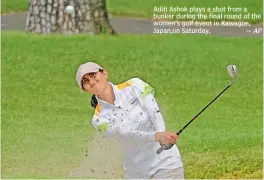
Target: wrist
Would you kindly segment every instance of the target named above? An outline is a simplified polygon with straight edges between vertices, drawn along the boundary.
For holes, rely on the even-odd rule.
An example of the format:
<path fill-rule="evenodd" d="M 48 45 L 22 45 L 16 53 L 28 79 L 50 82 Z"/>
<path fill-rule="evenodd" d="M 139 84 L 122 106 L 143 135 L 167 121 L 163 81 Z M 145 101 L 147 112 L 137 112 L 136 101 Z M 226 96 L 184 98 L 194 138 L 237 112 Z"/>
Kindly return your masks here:
<path fill-rule="evenodd" d="M 155 132 L 149 132 L 147 136 L 149 137 L 147 137 L 148 141 L 155 142 Z"/>
<path fill-rule="evenodd" d="M 159 142 L 160 138 L 160 133 L 162 132 L 155 132 L 155 142 Z"/>

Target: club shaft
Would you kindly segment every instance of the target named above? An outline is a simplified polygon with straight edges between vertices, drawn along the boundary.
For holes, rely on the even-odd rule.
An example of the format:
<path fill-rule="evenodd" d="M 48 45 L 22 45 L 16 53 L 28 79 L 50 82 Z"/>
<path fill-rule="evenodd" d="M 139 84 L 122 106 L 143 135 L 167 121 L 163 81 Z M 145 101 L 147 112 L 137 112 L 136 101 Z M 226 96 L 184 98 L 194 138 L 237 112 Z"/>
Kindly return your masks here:
<path fill-rule="evenodd" d="M 193 121 L 206 109 L 217 99 L 219 98 L 217 97 L 220 97 L 231 85 L 230 83 L 226 88 L 219 93 L 213 100 L 209 103 L 195 116 L 182 128 L 180 129 L 178 133 L 180 133 L 177 135 L 180 135 L 183 130 L 187 127 L 190 126 L 188 125 L 192 123 L 192 121 Z"/>
<path fill-rule="evenodd" d="M 184 129 L 190 125 L 202 112 L 206 109 L 219 97 L 232 85 L 235 80 L 234 80 L 226 86 L 225 89 L 224 89 L 210 102 L 197 114 L 184 126 L 176 133 L 176 135 L 180 135 Z M 163 145 L 155 152 L 158 154 L 160 154 L 163 150 L 171 148 L 174 145 L 172 144 L 165 144 L 167 145 Z"/>

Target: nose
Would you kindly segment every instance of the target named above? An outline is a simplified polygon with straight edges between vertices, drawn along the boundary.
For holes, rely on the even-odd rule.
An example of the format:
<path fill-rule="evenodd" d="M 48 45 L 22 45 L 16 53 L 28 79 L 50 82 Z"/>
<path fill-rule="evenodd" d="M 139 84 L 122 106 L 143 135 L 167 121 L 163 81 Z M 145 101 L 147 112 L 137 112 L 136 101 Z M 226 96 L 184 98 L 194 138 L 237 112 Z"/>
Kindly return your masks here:
<path fill-rule="evenodd" d="M 90 82 L 89 83 L 91 87 L 95 84 L 95 80 L 94 79 L 90 79 Z"/>

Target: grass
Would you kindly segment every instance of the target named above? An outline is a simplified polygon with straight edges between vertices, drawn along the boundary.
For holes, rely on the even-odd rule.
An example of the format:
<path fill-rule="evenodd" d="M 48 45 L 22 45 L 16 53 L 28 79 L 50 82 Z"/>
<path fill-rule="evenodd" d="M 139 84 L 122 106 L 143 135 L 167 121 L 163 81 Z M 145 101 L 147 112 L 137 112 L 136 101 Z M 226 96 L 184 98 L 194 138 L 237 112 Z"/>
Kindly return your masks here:
<path fill-rule="evenodd" d="M 94 132 L 90 123 L 90 119 L 93 112 L 89 102 L 90 96 L 80 91 L 75 80 L 75 73 L 79 64 L 89 60 L 95 60 L 107 68 L 110 74 L 109 79 L 115 84 L 136 76 L 144 80 L 156 88 L 156 96 L 159 102 L 169 130 L 177 131 L 226 86 L 230 81 L 226 71 L 226 65 L 235 63 L 239 69 L 239 80 L 182 133 L 178 146 L 181 152 L 185 167 L 186 178 L 210 178 L 249 178 L 253 179 L 262 178 L 262 132 L 263 128 L 262 119 L 262 38 L 227 38 L 208 36 L 185 36 L 181 35 L 167 36 L 130 36 L 126 35 L 114 37 L 102 36 L 77 36 L 73 37 L 55 36 L 41 36 L 12 32 L 2 32 L 2 162 L 2 178 L 65 178 L 68 172 L 77 166 L 84 157 L 87 140 Z"/>
<path fill-rule="evenodd" d="M 132 1 L 126 0 L 107 0 L 107 6 L 109 10 L 112 15 L 121 16 L 132 16 L 149 18 L 153 18 L 153 11 L 154 7 L 165 6 L 172 6 L 174 7 L 179 6 L 184 7 L 182 6 L 191 7 L 195 6 L 198 7 L 203 7 L 207 8 L 208 7 L 212 8 L 217 6 L 220 7 L 227 7 L 229 6 L 234 7 L 247 8 L 248 13 L 253 13 L 262 14 L 263 9 L 262 8 L 262 1 L 258 0 L 249 1 L 245 0 L 224 0 L 220 1 L 202 0 L 177 0 L 179 1 L 171 0 L 146 0 L 148 1 L 136 0 Z M 27 11 L 28 7 L 28 0 L 2 0 L 2 7 L 1 12 L 5 13 L 15 11 Z M 259 19 L 250 19 L 249 21 L 253 23 L 262 22 L 262 19 L 258 20 Z"/>

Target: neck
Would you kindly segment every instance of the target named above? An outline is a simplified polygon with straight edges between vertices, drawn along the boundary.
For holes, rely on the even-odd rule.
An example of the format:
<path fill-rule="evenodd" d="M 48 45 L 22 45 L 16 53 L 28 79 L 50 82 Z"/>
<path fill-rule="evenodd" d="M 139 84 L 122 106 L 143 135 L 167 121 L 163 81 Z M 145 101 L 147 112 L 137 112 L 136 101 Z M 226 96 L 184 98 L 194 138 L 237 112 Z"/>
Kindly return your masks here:
<path fill-rule="evenodd" d="M 112 87 L 109 83 L 106 88 L 105 88 L 103 92 L 98 95 L 98 98 L 111 104 L 114 104 L 115 98 L 114 92 Z"/>

